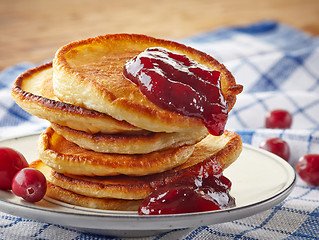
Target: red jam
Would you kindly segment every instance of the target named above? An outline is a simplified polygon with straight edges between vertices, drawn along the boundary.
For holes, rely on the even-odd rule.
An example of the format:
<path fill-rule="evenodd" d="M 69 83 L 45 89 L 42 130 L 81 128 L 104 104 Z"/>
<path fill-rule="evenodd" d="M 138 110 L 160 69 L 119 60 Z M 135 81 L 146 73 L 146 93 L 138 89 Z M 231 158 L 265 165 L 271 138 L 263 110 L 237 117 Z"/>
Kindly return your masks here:
<path fill-rule="evenodd" d="M 231 184 L 230 180 L 221 174 L 216 175 L 207 175 L 209 176 L 200 175 L 193 177 L 183 178 L 183 179 L 158 188 L 147 197 L 140 206 L 139 211 L 139 215 L 149 215 L 172 214 L 199 212 L 217 210 L 235 206 L 235 201 L 229 194 Z"/>
<path fill-rule="evenodd" d="M 187 56 L 174 53 L 164 48 L 158 47 L 147 49 L 126 63 L 123 72 L 124 76 L 139 86 L 140 90 L 148 99 L 161 108 L 176 112 L 187 116 L 201 118 L 210 133 L 214 135 L 220 135 L 223 133 L 228 116 L 228 109 L 227 104 L 221 92 L 220 79 L 220 72 L 209 68 L 190 59 Z"/>

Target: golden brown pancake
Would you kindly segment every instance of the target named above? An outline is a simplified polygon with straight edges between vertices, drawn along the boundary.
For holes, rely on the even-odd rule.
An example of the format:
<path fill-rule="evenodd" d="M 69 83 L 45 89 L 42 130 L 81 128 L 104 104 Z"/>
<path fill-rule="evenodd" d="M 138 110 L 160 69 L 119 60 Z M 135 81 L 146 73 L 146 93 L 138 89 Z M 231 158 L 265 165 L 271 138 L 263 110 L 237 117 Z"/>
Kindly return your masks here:
<path fill-rule="evenodd" d="M 241 153 L 242 145 L 240 137 L 235 133 L 227 131 L 221 136 L 217 137 L 210 135 L 195 145 L 195 150 L 189 159 L 183 164 L 175 168 L 162 173 L 145 176 L 124 176 L 124 175 L 104 177 L 94 177 L 80 176 L 58 173 L 39 160 L 32 163 L 32 166 L 44 173 L 48 181 L 55 185 L 75 193 L 91 197 L 100 198 L 138 199 L 143 199 L 153 191 L 158 186 L 177 178 L 189 177 L 189 173 L 193 171 L 197 171 L 211 165 L 225 169 L 238 158 L 239 154 Z"/>
<path fill-rule="evenodd" d="M 35 168 L 39 170 L 44 174 L 47 179 L 47 187 L 46 196 L 47 196 L 60 201 L 71 204 L 84 207 L 109 210 L 128 211 L 136 211 L 141 203 L 142 200 L 126 200 L 110 198 L 100 198 L 90 197 L 79 194 L 73 192 L 57 186 L 51 183 L 48 179 L 50 175 L 53 170 L 45 165 L 42 161 L 36 160 L 31 163 L 29 167 Z"/>
<path fill-rule="evenodd" d="M 62 102 L 55 96 L 52 84 L 52 76 L 53 74 L 52 63 L 48 63 L 27 71 L 19 76 L 14 83 L 12 89 L 12 95 L 17 104 L 26 111 L 33 115 L 51 122 L 55 123 L 75 129 L 91 133 L 103 132 L 105 133 L 134 132 L 138 132 L 142 130 L 123 121 L 119 121 L 103 113 L 101 113 Z"/>
<path fill-rule="evenodd" d="M 164 110 L 158 107 L 146 98 L 141 92 L 137 86 L 123 76 L 123 68 L 127 60 L 132 58 L 142 52 L 149 47 L 163 47 L 176 53 L 183 54 L 196 61 L 210 68 L 221 72 L 221 90 L 227 102 L 230 111 L 236 100 L 236 95 L 242 91 L 242 85 L 237 85 L 232 75 L 225 67 L 212 57 L 202 52 L 175 42 L 152 38 L 144 35 L 128 34 L 115 34 L 96 37 L 71 43 L 59 49 L 56 54 L 53 63 L 54 74 L 53 75 L 53 83 L 55 94 L 60 100 L 79 106 L 105 113 L 119 120 L 124 120 L 133 125 L 154 132 L 174 132 L 197 131 L 205 126 L 199 118 L 189 117 L 173 112 Z"/>
<path fill-rule="evenodd" d="M 32 167 L 37 169 L 41 171 L 45 176 L 48 182 L 52 183 L 57 186 L 78 194 L 92 197 L 103 198 L 112 198 L 133 200 L 134 199 L 142 199 L 146 197 L 153 189 L 148 183 L 149 183 L 148 179 L 153 179 L 148 176 L 142 176 L 138 177 L 122 175 L 105 177 L 99 177 L 97 176 L 93 177 L 73 175 L 58 173 L 48 166 L 44 164 L 41 160 L 37 160 L 32 163 Z"/>
<path fill-rule="evenodd" d="M 206 128 L 201 131 L 188 132 L 170 133 L 158 133 L 145 131 L 145 134 L 105 134 L 101 133 L 91 134 L 55 124 L 51 124 L 51 126 L 55 132 L 62 136 L 69 141 L 74 143 L 83 148 L 89 149 L 97 152 L 127 154 L 146 154 L 152 152 L 170 148 L 173 148 L 185 145 L 192 145 L 204 138 L 207 134 Z"/>
<path fill-rule="evenodd" d="M 127 200 L 107 198 L 99 198 L 89 197 L 74 193 L 57 186 L 49 182 L 47 184 L 47 189 L 46 196 L 50 197 L 52 198 L 66 203 L 83 207 L 98 209 L 106 210 L 127 211 L 137 211 L 142 201 L 143 200 Z"/>
<path fill-rule="evenodd" d="M 158 151 L 146 154 L 111 154 L 101 153 L 79 147 L 79 146 L 67 140 L 62 136 L 58 134 L 49 126 L 40 136 L 38 147 L 40 157 L 43 162 L 54 169 L 58 172 L 79 175 L 96 176 L 106 176 L 123 174 L 139 176 L 162 172 L 177 166 L 185 162 L 192 153 L 194 149 L 194 145 L 190 145 Z"/>

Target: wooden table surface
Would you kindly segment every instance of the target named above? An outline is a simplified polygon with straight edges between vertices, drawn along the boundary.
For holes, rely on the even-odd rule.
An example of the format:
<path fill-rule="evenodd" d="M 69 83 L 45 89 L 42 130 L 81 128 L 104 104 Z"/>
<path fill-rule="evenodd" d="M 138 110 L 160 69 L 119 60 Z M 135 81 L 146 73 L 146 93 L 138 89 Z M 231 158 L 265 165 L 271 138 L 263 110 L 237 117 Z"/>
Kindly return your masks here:
<path fill-rule="evenodd" d="M 0 43 L 0 69 L 22 62 L 29 62 L 38 63 L 51 60 L 59 47 L 71 41 L 77 40 L 104 34 L 125 32 L 146 34 L 156 37 L 175 39 L 187 37 L 192 35 L 226 26 L 242 25 L 264 20 L 275 20 L 292 26 L 314 35 L 319 35 L 319 0 L 192 0 L 70 0 L 0 0 L 0 26 L 1 32 Z"/>

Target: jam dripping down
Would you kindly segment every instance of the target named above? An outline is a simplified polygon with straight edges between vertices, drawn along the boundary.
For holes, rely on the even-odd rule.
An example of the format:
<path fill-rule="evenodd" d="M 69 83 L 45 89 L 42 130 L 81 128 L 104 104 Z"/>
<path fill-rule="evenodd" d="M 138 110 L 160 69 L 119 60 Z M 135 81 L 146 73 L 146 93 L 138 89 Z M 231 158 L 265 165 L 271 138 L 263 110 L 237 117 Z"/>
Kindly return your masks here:
<path fill-rule="evenodd" d="M 221 173 L 217 174 L 200 174 L 181 178 L 166 185 L 158 188 L 147 197 L 143 201 L 139 208 L 138 215 L 150 215 L 173 214 L 209 211 L 224 209 L 235 206 L 235 202 L 234 198 L 230 196 L 229 192 L 232 184 L 230 180 Z"/>
<path fill-rule="evenodd" d="M 152 102 L 156 105 L 162 108 L 170 111 L 174 111 L 180 114 L 192 117 L 197 117 L 201 119 L 210 133 L 214 135 L 221 135 L 224 131 L 228 115 L 228 109 L 227 104 L 221 92 L 220 79 L 220 72 L 209 68 L 197 62 L 190 59 L 186 56 L 172 52 L 164 48 L 158 47 L 153 47 L 146 50 L 128 61 L 125 65 L 123 71 L 123 75 L 137 85 L 138 85 L 142 93 Z"/>

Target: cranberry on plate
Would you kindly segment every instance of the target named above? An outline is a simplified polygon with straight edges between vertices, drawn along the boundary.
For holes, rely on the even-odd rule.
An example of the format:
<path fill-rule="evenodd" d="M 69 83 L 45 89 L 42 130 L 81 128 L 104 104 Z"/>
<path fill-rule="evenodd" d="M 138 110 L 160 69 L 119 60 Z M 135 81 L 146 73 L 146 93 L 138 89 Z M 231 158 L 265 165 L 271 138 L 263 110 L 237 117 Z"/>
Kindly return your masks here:
<path fill-rule="evenodd" d="M 292 123 L 292 116 L 288 111 L 280 109 L 275 109 L 277 110 L 273 110 L 267 113 L 265 121 L 265 127 L 268 128 L 286 129 L 291 127 Z"/>
<path fill-rule="evenodd" d="M 31 168 L 25 168 L 21 170 L 14 176 L 14 177 L 12 181 L 12 190 L 15 195 L 21 197 L 27 201 L 30 202 L 36 202 L 41 200 L 44 196 L 46 192 L 47 188 L 46 178 L 45 177 L 39 170 Z"/>
<path fill-rule="evenodd" d="M 0 150 L 0 189 L 5 190 L 11 190 L 11 186 L 12 180 L 14 176 L 17 172 L 23 168 L 30 166 L 22 154 L 10 148 L 5 147 L 1 147 Z"/>

